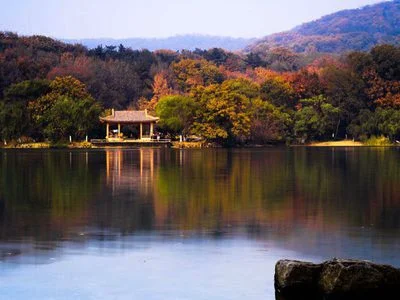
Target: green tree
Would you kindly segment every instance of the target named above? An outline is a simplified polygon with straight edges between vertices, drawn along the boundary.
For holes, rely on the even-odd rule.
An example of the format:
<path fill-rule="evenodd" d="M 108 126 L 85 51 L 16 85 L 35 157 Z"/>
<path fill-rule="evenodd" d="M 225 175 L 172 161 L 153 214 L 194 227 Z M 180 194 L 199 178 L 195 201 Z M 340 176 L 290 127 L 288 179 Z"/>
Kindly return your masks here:
<path fill-rule="evenodd" d="M 1 102 L 0 115 L 1 136 L 5 139 L 15 139 L 24 136 L 36 136 L 31 125 L 30 118 L 27 107 L 29 101 L 31 101 L 39 97 L 49 91 L 49 82 L 46 80 L 28 80 L 9 86 L 4 92 L 4 98 Z"/>
<path fill-rule="evenodd" d="M 400 47 L 389 45 L 381 45 L 374 47 L 371 51 L 372 58 L 376 65 L 376 69 L 378 73 L 383 79 L 388 80 L 400 80 Z"/>
<path fill-rule="evenodd" d="M 354 138 L 362 140 L 366 140 L 368 138 L 372 135 L 379 135 L 378 129 L 378 125 L 376 122 L 375 113 L 367 109 L 362 109 L 359 113 L 355 119 L 350 123 L 346 131 Z"/>
<path fill-rule="evenodd" d="M 292 88 L 288 82 L 279 77 L 275 77 L 267 80 L 262 83 L 260 88 L 261 98 L 264 100 L 268 101 L 276 106 L 294 107 L 295 103 L 294 98 L 294 92 Z"/>
<path fill-rule="evenodd" d="M 186 96 L 176 95 L 169 96 L 161 97 L 156 107 L 156 114 L 160 117 L 160 121 L 157 125 L 163 130 L 172 134 L 181 134 L 185 137 L 189 133 L 192 125 L 194 121 L 195 114 L 198 107 L 197 103 L 191 98 Z"/>
<path fill-rule="evenodd" d="M 288 113 L 268 102 L 260 99 L 256 99 L 252 101 L 251 110 L 252 114 L 251 121 L 251 131 L 250 138 L 253 143 L 271 143 L 282 142 L 289 139 L 290 135 L 290 129 L 292 126 L 292 118 Z"/>
<path fill-rule="evenodd" d="M 382 108 L 378 107 L 375 112 L 370 111 L 366 110 L 361 111 L 357 117 L 350 125 L 348 129 L 349 133 L 355 137 L 360 139 L 365 140 L 373 136 L 383 135 L 387 137 L 393 141 L 400 139 L 400 110 L 395 109 L 391 108 Z"/>
<path fill-rule="evenodd" d="M 355 117 L 359 114 L 360 110 L 366 108 L 368 105 L 368 100 L 365 94 L 365 84 L 361 78 L 357 74 L 346 68 L 341 68 L 334 66 L 329 66 L 323 72 L 323 79 L 325 91 L 324 94 L 331 105 L 340 109 L 340 114 L 339 116 L 337 130 L 335 130 L 335 136 L 338 135 L 344 137 L 346 132 L 346 128 Z"/>
<path fill-rule="evenodd" d="M 376 123 L 378 124 L 378 128 L 379 132 L 387 137 L 392 141 L 400 139 L 400 110 L 394 109 L 388 109 L 378 108 L 375 112 Z"/>
<path fill-rule="evenodd" d="M 20 137 L 24 132 L 27 126 L 25 108 L 21 103 L 17 103 L 7 104 L 0 100 L 0 135 L 3 140 L 8 140 Z"/>
<path fill-rule="evenodd" d="M 27 105 L 27 102 L 34 100 L 45 94 L 49 92 L 50 88 L 50 83 L 48 80 L 44 80 L 38 79 L 40 80 L 29 80 L 20 82 L 12 85 L 7 88 L 4 92 L 4 101 L 8 103 L 16 102 L 20 102 Z"/>
<path fill-rule="evenodd" d="M 101 107 L 87 91 L 85 85 L 78 80 L 70 76 L 65 77 L 58 77 L 50 83 L 50 92 L 34 101 L 29 104 L 29 107 L 34 124 L 44 133 L 44 136 L 54 141 L 65 139 L 70 135 L 76 138 L 83 138 L 91 129 L 95 127 L 98 122 L 98 117 L 101 111 Z"/>
<path fill-rule="evenodd" d="M 44 130 L 45 136 L 54 141 L 65 140 L 70 135 L 76 138 L 83 138 L 98 122 L 98 118 L 101 111 L 99 104 L 95 102 L 92 98 L 77 99 L 66 96 L 60 96 L 55 102 L 53 106 L 45 113 L 44 118 L 47 124 Z"/>
<path fill-rule="evenodd" d="M 309 99 L 301 100 L 302 108 L 295 113 L 295 123 L 294 130 L 297 137 L 303 140 L 318 140 L 327 138 L 335 134 L 340 113 L 340 109 L 327 102 L 327 99 L 321 95 Z"/>

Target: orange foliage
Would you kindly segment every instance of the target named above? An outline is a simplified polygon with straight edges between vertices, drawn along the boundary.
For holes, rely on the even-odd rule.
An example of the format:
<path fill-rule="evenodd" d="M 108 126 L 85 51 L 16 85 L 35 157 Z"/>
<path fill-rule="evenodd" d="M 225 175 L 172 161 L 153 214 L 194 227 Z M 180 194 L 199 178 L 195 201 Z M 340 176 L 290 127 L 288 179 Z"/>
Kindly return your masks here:
<path fill-rule="evenodd" d="M 254 69 L 254 81 L 260 84 L 268 80 L 280 78 L 282 79 L 282 77 L 279 73 L 269 69 L 259 67 Z"/>
<path fill-rule="evenodd" d="M 71 53 L 65 53 L 61 55 L 61 56 L 59 65 L 51 69 L 47 76 L 48 79 L 53 79 L 57 77 L 68 76 L 72 76 L 84 81 L 87 80 L 93 76 L 92 67 L 93 62 L 92 59 L 86 56 L 80 56 L 76 57 Z"/>
<path fill-rule="evenodd" d="M 375 70 L 370 69 L 364 72 L 363 76 L 366 80 L 368 84 L 368 88 L 366 89 L 366 93 L 370 100 L 379 106 L 384 107 L 389 107 L 400 108 L 400 81 L 395 81 L 385 80 L 380 77 Z"/>

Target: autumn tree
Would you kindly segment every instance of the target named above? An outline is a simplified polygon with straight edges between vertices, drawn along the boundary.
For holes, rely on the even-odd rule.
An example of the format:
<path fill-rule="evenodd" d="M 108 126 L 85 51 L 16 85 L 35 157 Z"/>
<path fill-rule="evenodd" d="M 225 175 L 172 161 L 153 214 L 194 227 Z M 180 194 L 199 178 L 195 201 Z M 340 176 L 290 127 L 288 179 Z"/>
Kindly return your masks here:
<path fill-rule="evenodd" d="M 310 71 L 306 69 L 303 69 L 297 72 L 286 74 L 287 79 L 290 83 L 293 90 L 294 96 L 296 100 L 311 98 L 323 94 L 323 88 L 320 79 L 319 75 L 314 71 Z"/>
<path fill-rule="evenodd" d="M 184 92 L 189 92 L 193 87 L 200 86 L 207 86 L 212 84 L 221 83 L 223 80 L 223 75 L 217 67 L 211 63 L 204 60 L 182 59 L 181 61 L 172 64 L 172 69 L 174 73 L 179 89 Z"/>
<path fill-rule="evenodd" d="M 241 79 L 236 80 L 228 80 L 219 85 L 213 85 L 206 87 L 200 87 L 193 91 L 193 96 L 199 104 L 201 108 L 194 124 L 194 132 L 210 140 L 226 143 L 243 142 L 250 136 L 251 119 L 250 106 L 252 101 L 258 94 L 258 90 L 257 86 L 247 80 Z"/>
<path fill-rule="evenodd" d="M 154 81 L 152 86 L 153 90 L 153 96 L 150 101 L 143 97 L 139 99 L 137 107 L 141 110 L 147 109 L 149 113 L 154 113 L 158 102 L 160 98 L 172 94 L 172 89 L 169 87 L 167 77 L 166 71 L 162 71 L 164 72 L 157 73 L 154 77 Z"/>

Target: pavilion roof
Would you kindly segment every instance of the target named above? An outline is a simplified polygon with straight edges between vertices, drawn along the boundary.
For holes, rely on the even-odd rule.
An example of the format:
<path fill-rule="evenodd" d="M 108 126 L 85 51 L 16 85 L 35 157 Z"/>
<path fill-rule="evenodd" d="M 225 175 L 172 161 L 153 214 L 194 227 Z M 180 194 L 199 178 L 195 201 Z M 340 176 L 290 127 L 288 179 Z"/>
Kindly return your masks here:
<path fill-rule="evenodd" d="M 142 111 L 127 110 L 123 111 L 114 111 L 111 115 L 104 117 L 100 117 L 101 122 L 114 123 L 145 123 L 156 122 L 160 119 L 159 118 L 151 116 L 147 114 L 147 110 Z"/>

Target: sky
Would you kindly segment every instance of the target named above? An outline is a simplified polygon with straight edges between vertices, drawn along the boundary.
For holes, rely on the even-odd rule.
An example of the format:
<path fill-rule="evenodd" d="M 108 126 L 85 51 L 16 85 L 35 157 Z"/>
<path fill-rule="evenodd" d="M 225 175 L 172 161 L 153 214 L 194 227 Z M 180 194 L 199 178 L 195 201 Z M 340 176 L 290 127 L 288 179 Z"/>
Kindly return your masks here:
<path fill-rule="evenodd" d="M 0 0 L 0 31 L 10 31 L 25 35 L 39 34 L 59 38 L 79 39 L 84 38 L 117 38 L 140 37 L 165 37 L 186 34 L 200 34 L 239 37 L 261 37 L 269 34 L 288 30 L 303 23 L 340 10 L 360 7 L 381 2 L 383 0 Z"/>

